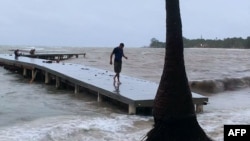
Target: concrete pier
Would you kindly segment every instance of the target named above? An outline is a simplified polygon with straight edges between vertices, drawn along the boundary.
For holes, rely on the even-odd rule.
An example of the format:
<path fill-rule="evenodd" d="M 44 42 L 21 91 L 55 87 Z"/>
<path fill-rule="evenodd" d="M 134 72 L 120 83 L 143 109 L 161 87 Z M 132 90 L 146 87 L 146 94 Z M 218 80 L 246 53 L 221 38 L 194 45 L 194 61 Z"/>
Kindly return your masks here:
<path fill-rule="evenodd" d="M 17 58 L 11 55 L 7 54 L 0 54 L 0 64 L 6 68 L 11 68 L 18 71 L 23 75 L 28 77 L 29 76 L 31 80 L 30 82 L 37 81 L 38 78 L 43 78 L 44 83 L 49 84 L 54 84 L 56 88 L 60 88 L 64 84 L 72 87 L 75 94 L 80 94 L 80 89 L 88 90 L 97 96 L 97 101 L 100 102 L 104 101 L 106 99 L 110 99 L 116 102 L 127 106 L 128 114 L 137 114 L 139 109 L 148 108 L 152 108 L 154 98 L 159 84 L 153 82 L 123 75 L 121 75 L 122 82 L 123 83 L 119 85 L 113 82 L 113 77 L 114 73 L 105 70 L 99 69 L 77 64 L 65 63 L 59 63 L 42 59 L 21 56 Z M 192 93 L 193 102 L 196 108 L 196 112 L 203 112 L 203 107 L 208 101 L 208 97 L 203 96 L 196 93 Z"/>
<path fill-rule="evenodd" d="M 37 54 L 23 54 L 22 56 L 34 58 L 44 59 L 51 60 L 63 60 L 68 59 L 74 56 L 77 58 L 80 56 L 81 56 L 85 57 L 86 55 L 86 53 L 39 53 Z"/>

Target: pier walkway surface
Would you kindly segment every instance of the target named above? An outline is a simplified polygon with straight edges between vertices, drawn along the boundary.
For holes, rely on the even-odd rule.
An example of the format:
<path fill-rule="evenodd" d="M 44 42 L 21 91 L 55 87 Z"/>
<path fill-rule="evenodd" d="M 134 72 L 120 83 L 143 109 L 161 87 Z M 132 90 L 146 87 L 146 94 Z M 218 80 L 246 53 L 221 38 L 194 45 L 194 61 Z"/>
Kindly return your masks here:
<path fill-rule="evenodd" d="M 114 73 L 109 71 L 104 70 L 86 66 L 77 64 L 58 62 L 41 59 L 27 57 L 21 56 L 15 59 L 14 55 L 4 54 L 0 54 L 0 65 L 5 67 L 7 69 L 13 69 L 17 70 L 25 76 L 31 77 L 31 82 L 39 79 L 44 81 L 47 85 L 48 84 L 54 83 L 57 89 L 64 84 L 72 86 L 76 94 L 80 93 L 82 89 L 90 91 L 97 95 L 97 100 L 101 102 L 103 99 L 108 98 L 114 101 L 126 105 L 129 114 L 137 114 L 138 109 L 148 108 L 152 108 L 155 95 L 158 87 L 157 83 L 149 81 L 127 76 L 121 74 L 122 84 L 118 85 L 113 83 L 113 79 Z M 203 112 L 203 107 L 208 101 L 208 97 L 203 96 L 195 93 L 192 93 L 193 102 L 196 108 L 196 112 Z"/>

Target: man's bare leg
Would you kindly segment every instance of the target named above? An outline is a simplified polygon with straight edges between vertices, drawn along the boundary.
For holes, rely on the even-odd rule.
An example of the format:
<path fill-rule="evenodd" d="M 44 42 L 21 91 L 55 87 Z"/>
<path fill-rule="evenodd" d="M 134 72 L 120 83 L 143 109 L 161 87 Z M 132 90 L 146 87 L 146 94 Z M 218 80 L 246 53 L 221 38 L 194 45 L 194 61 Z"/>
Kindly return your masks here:
<path fill-rule="evenodd" d="M 118 84 L 121 84 L 120 80 L 120 76 L 118 72 L 117 75 Z"/>
<path fill-rule="evenodd" d="M 119 82 L 118 74 L 117 72 L 113 78 L 115 83 L 116 79 L 117 78 Z"/>

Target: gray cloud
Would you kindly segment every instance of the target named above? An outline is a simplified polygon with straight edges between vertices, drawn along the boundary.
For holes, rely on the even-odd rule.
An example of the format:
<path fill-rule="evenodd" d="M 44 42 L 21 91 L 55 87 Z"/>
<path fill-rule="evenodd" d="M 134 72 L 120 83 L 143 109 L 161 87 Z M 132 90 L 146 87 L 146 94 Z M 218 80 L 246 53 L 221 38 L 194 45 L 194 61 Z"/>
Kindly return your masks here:
<path fill-rule="evenodd" d="M 1 2 L 0 9 L 0 44 L 21 45 L 36 45 L 69 46 L 114 46 L 121 42 L 125 42 L 127 46 L 134 47 L 149 45 L 151 38 L 156 38 L 162 41 L 165 41 L 165 1 L 159 0 L 104 0 L 51 0 L 7 0 Z M 246 0 L 237 1 L 219 0 L 212 0 L 208 1 L 202 0 L 180 0 L 183 25 L 183 35 L 188 38 L 199 38 L 201 35 L 205 38 L 223 38 L 233 36 L 245 37 L 249 35 L 249 31 L 247 29 L 250 24 L 250 9 L 249 5 L 250 1 Z"/>

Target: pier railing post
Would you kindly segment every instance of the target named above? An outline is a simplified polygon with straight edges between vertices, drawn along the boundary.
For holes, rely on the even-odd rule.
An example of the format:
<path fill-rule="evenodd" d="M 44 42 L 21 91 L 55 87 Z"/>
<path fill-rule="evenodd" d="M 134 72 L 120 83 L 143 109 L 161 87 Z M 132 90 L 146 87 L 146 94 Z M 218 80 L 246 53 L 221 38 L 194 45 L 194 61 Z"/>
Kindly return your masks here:
<path fill-rule="evenodd" d="M 136 108 L 134 104 L 129 104 L 128 110 L 128 114 L 136 114 Z"/>
<path fill-rule="evenodd" d="M 31 83 L 35 80 L 37 73 L 37 69 L 33 69 L 32 72 L 32 79 L 31 77 L 30 83 Z"/>
<path fill-rule="evenodd" d="M 98 91 L 98 95 L 97 100 L 98 102 L 102 102 L 103 100 L 102 96 Z"/>
<path fill-rule="evenodd" d="M 25 76 L 26 78 L 27 74 L 27 69 L 25 68 L 23 68 L 23 76 Z"/>
<path fill-rule="evenodd" d="M 201 104 L 196 104 L 195 109 L 197 114 L 198 113 L 202 113 L 203 111 L 203 105 Z"/>
<path fill-rule="evenodd" d="M 60 77 L 56 76 L 56 88 L 58 89 L 60 86 Z"/>
<path fill-rule="evenodd" d="M 79 93 L 79 87 L 76 83 L 75 86 L 75 88 L 74 93 L 77 94 Z"/>
<path fill-rule="evenodd" d="M 45 72 L 45 84 L 49 84 L 51 79 L 50 76 L 49 72 Z"/>

